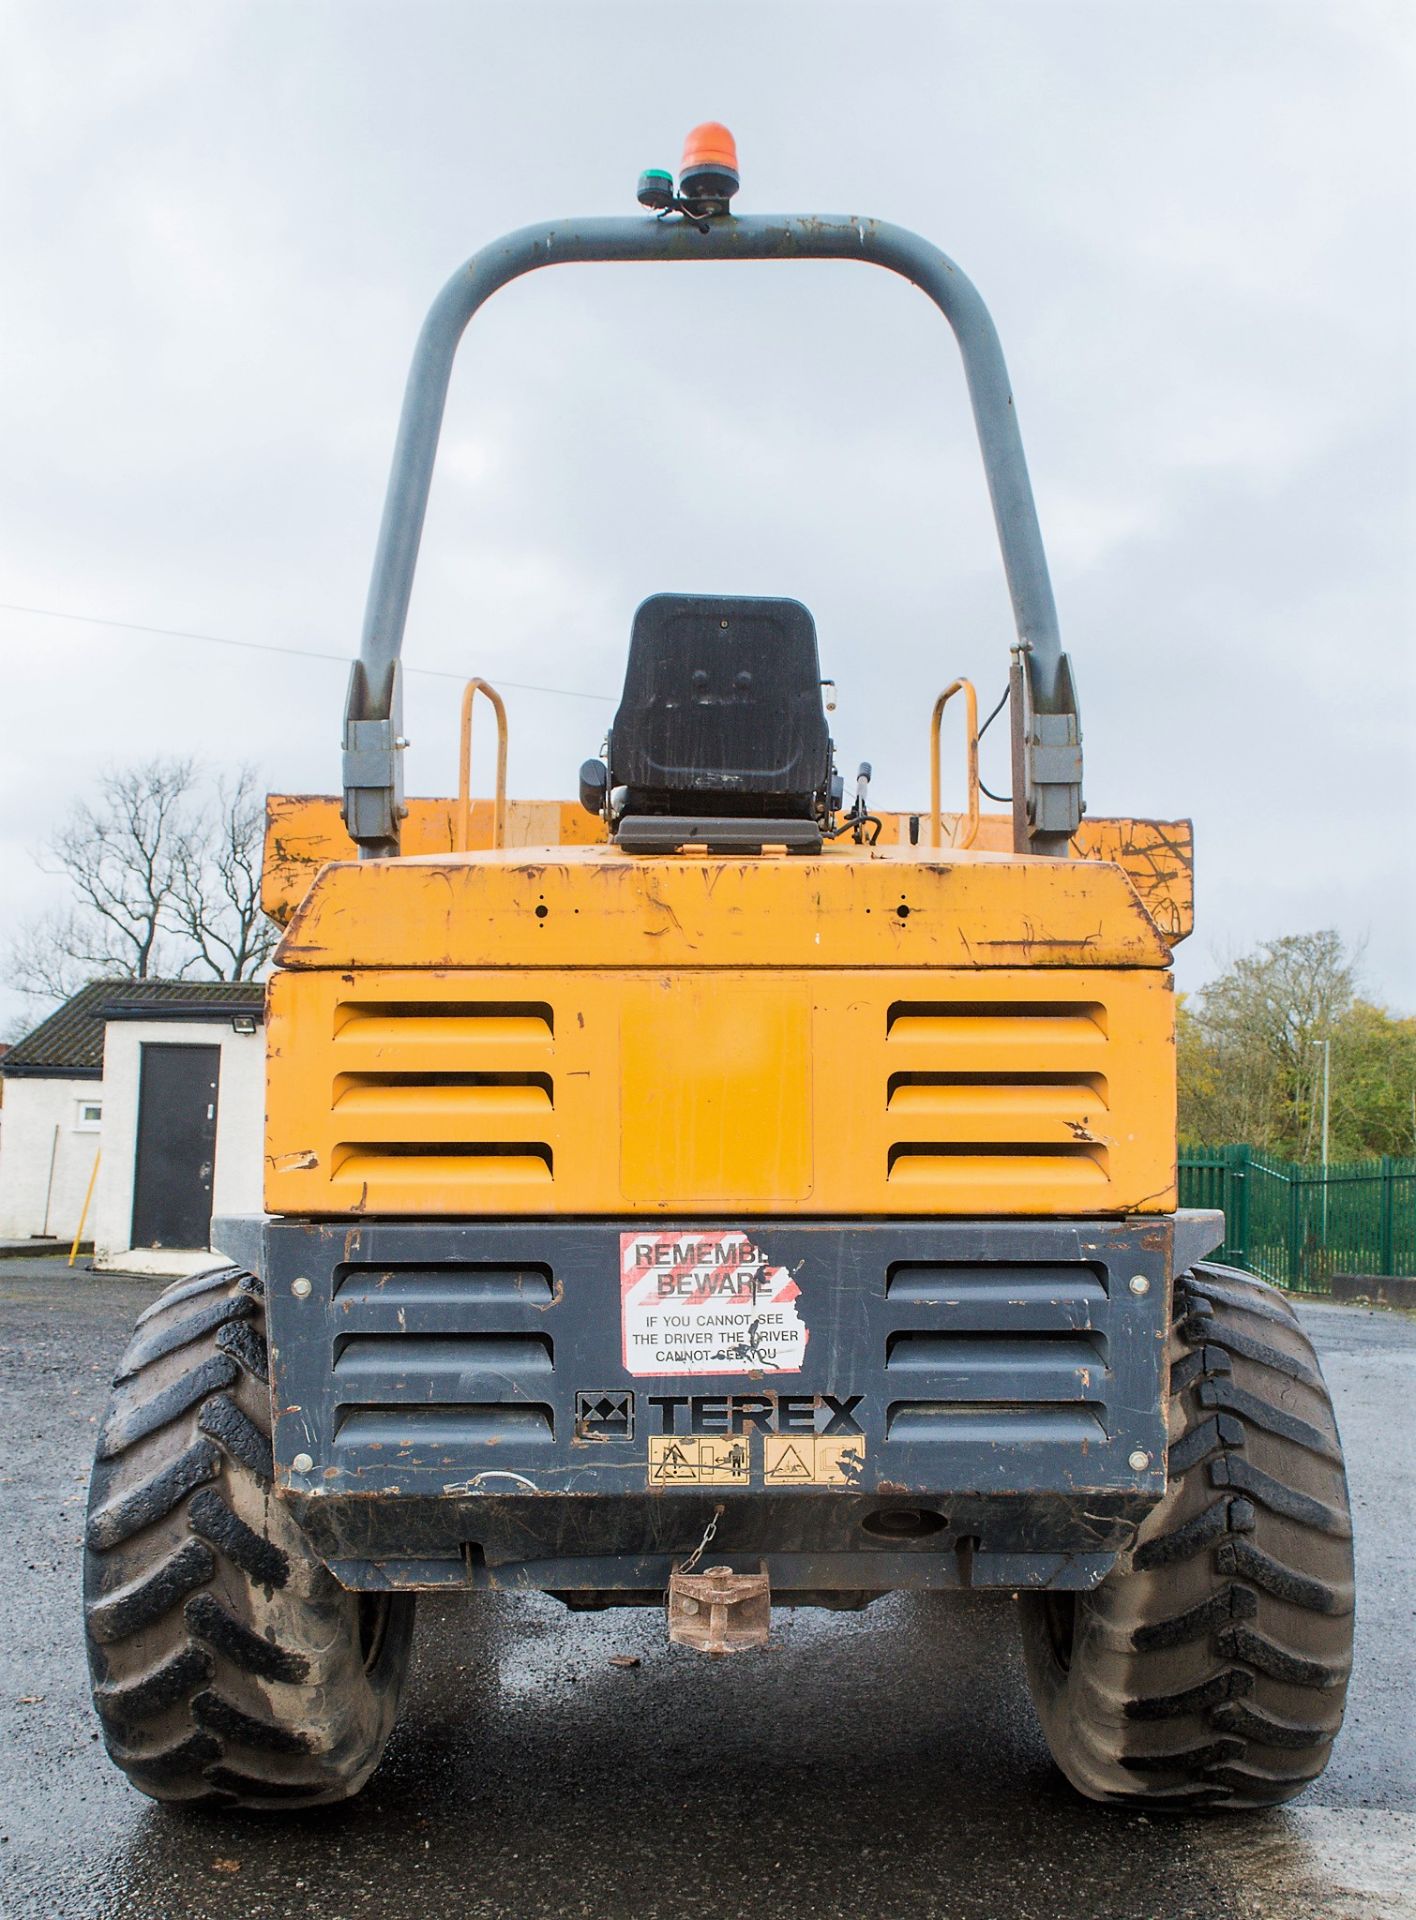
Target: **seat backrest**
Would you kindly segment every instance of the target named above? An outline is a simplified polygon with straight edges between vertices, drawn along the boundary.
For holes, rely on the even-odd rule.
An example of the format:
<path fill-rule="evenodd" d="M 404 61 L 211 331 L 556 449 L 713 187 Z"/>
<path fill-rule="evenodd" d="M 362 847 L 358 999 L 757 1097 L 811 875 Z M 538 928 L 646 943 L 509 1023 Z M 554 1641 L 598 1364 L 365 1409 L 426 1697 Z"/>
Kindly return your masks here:
<path fill-rule="evenodd" d="M 610 786 L 629 789 L 625 811 L 753 817 L 810 817 L 820 808 L 830 779 L 831 753 L 814 623 L 808 609 L 792 599 L 658 595 L 644 601 L 634 617 L 624 691 L 609 737 Z"/>

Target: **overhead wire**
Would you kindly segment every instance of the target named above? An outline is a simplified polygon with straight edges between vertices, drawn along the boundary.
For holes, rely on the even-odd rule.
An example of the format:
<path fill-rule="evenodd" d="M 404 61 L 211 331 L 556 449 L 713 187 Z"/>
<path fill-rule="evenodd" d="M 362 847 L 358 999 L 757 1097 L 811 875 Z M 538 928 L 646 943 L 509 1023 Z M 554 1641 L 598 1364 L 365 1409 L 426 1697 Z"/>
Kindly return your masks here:
<path fill-rule="evenodd" d="M 190 630 L 169 628 L 17 603 L 0 602 L 0 612 L 8 612 L 160 637 L 220 645 L 232 648 L 332 662 L 347 667 L 351 659 L 350 655 L 276 643 L 266 643 Z M 612 704 L 610 696 L 573 689 L 507 680 L 498 675 L 498 684 L 516 690 Z M 404 664 L 405 673 L 465 682 L 467 675 L 451 670 Z"/>
<path fill-rule="evenodd" d="M 270 642 L 262 642 L 186 629 L 171 628 L 19 603 L 0 602 L 0 611 L 146 635 L 328 662 L 348 666 L 351 655 Z M 582 690 L 507 680 L 498 675 L 498 684 L 514 690 L 611 704 L 611 697 Z M 452 670 L 404 664 L 404 673 L 465 683 L 466 675 Z M 1003 694 L 978 729 L 980 741 L 1009 700 L 1010 688 L 1006 685 Z M 980 778 L 980 790 L 998 804 L 1011 804 L 1011 796 L 996 795 Z"/>

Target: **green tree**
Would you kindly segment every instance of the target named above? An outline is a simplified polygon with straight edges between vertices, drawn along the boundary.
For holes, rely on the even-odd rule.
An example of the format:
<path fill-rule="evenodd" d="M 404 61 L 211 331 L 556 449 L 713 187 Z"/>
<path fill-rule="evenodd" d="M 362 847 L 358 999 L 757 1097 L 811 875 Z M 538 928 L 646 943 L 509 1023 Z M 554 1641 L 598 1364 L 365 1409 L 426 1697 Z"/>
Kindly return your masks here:
<path fill-rule="evenodd" d="M 1202 1021 L 1190 995 L 1177 994 L 1176 1019 L 1177 1072 L 1179 1098 L 1178 1131 L 1181 1145 L 1204 1145 L 1224 1140 L 1223 1130 L 1213 1131 L 1219 1121 L 1217 1060 L 1207 1039 Z"/>
<path fill-rule="evenodd" d="M 1350 1006 L 1333 1029 L 1331 1060 L 1331 1158 L 1358 1158 L 1381 1154 L 1416 1155 L 1416 1018 L 1403 1018 L 1360 998 Z"/>
<path fill-rule="evenodd" d="M 1324 1048 L 1354 1004 L 1358 963 L 1335 930 L 1323 930 L 1275 939 L 1238 958 L 1184 1008 L 1179 1039 L 1180 1131 L 1182 1139 L 1220 1144 L 1247 1143 L 1298 1160 L 1313 1160 L 1320 1154 Z"/>

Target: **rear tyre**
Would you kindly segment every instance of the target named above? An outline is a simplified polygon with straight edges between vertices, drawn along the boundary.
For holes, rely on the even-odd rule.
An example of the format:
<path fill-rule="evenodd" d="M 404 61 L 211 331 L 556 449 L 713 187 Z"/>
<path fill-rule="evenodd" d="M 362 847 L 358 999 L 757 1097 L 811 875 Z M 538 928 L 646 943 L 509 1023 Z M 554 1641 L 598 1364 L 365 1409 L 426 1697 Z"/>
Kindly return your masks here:
<path fill-rule="evenodd" d="M 109 1755 L 138 1788 L 159 1801 L 280 1809 L 340 1801 L 358 1792 L 373 1771 L 392 1728 L 411 1650 L 413 1597 L 352 1594 L 334 1580 L 272 1488 L 271 1415 L 261 1282 L 241 1269 L 225 1267 L 170 1286 L 140 1318 L 119 1372 L 97 1445 L 86 1529 L 84 1612 L 93 1694 Z"/>
<path fill-rule="evenodd" d="M 1053 1757 L 1074 1787 L 1092 1799 L 1150 1806 L 1255 1808 L 1286 1802 L 1322 1772 L 1342 1719 L 1351 1661 L 1353 1625 L 1352 1542 L 1347 1487 L 1333 1409 L 1312 1347 L 1284 1296 L 1246 1274 L 1205 1263 L 1177 1281 L 1170 1355 L 1169 1490 L 1101 1586 L 1089 1594 L 1048 1593 L 1019 1596 L 1029 1687 Z"/>

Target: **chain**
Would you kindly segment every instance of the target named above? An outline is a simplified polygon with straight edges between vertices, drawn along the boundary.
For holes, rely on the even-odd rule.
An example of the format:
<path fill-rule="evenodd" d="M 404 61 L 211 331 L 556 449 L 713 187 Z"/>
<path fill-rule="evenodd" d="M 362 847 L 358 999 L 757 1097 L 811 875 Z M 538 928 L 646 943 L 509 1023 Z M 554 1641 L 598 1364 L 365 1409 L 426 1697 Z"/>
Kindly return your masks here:
<path fill-rule="evenodd" d="M 698 1545 L 691 1554 L 681 1565 L 678 1570 L 681 1574 L 691 1573 L 710 1543 L 716 1535 L 718 1522 L 726 1510 L 721 1503 L 714 1507 L 713 1514 Z"/>

